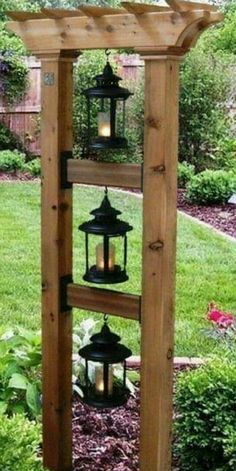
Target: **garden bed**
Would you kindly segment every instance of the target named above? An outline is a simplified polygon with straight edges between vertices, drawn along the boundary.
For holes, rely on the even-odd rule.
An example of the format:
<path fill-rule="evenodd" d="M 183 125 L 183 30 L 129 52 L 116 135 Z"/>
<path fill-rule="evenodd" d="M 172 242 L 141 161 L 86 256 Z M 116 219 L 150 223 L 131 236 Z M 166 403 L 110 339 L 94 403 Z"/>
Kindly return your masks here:
<path fill-rule="evenodd" d="M 178 208 L 188 214 L 200 220 L 209 224 L 215 228 L 222 231 L 231 236 L 236 237 L 236 205 L 227 203 L 228 204 L 222 204 L 211 206 L 203 206 L 190 204 L 185 201 L 185 190 L 178 189 Z"/>
<path fill-rule="evenodd" d="M 110 409 L 103 409 L 99 410 L 82 404 L 79 399 L 74 399 L 73 410 L 73 449 L 74 471 L 139 471 L 139 440 L 140 422 L 139 418 L 140 410 L 140 404 L 139 389 L 137 386 L 135 396 L 130 397 L 126 405 L 118 408 Z M 177 362 L 175 369 L 175 378 L 180 371 L 196 368 L 202 362 L 193 362 L 188 363 L 184 361 L 183 364 Z M 173 471 L 179 471 L 178 461 L 178 457 L 173 456 Z"/>

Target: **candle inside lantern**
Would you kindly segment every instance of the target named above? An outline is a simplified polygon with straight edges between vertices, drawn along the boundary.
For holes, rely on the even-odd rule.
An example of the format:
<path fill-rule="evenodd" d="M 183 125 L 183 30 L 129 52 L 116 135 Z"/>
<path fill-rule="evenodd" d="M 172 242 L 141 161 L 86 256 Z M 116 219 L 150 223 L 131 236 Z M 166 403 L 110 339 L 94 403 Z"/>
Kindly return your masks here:
<path fill-rule="evenodd" d="M 99 112 L 98 115 L 98 135 L 102 137 L 110 137 L 111 135 L 110 115 L 110 113 L 108 112 Z"/>
<path fill-rule="evenodd" d="M 103 243 L 99 243 L 96 248 L 96 266 L 97 270 L 102 271 L 104 271 L 104 247 Z M 115 247 L 113 244 L 109 244 L 109 252 L 108 267 L 109 271 L 113 271 L 115 266 Z"/>
<path fill-rule="evenodd" d="M 104 367 L 101 365 L 100 365 L 96 367 L 95 374 L 95 389 L 97 394 L 103 394 L 105 390 L 104 379 Z M 108 395 L 112 395 L 113 391 L 113 368 L 110 364 L 108 370 Z"/>

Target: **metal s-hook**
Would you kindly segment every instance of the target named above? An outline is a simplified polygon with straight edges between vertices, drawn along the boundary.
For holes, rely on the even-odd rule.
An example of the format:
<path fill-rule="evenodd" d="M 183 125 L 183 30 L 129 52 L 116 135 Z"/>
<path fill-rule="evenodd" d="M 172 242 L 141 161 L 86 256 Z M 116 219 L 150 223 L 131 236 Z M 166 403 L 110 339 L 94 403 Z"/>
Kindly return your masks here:
<path fill-rule="evenodd" d="M 106 49 L 105 50 L 105 54 L 107 58 L 107 62 L 109 62 L 109 57 L 111 53 L 111 50 L 110 52 L 108 48 Z"/>

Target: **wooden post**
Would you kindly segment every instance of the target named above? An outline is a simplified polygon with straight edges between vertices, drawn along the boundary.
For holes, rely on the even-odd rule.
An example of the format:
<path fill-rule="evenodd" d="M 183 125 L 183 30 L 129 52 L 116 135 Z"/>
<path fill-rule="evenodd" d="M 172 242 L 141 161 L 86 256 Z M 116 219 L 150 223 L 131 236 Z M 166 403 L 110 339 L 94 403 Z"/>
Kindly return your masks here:
<path fill-rule="evenodd" d="M 176 227 L 177 158 L 178 132 L 178 114 L 179 66 L 178 57 L 149 55 L 145 58 L 145 134 L 144 157 L 144 188 L 143 211 L 143 281 L 142 304 L 142 340 L 141 363 L 141 471 L 171 471 L 172 392 L 173 368 L 174 295 L 175 275 Z"/>
<path fill-rule="evenodd" d="M 72 388 L 72 322 L 70 309 L 61 308 L 61 277 L 72 273 L 72 193 L 71 189 L 61 189 L 60 162 L 61 151 L 72 150 L 72 70 L 75 53 L 66 54 L 58 52 L 40 55 L 42 62 L 42 132 L 41 136 L 42 154 L 42 331 L 43 353 L 43 447 L 44 465 L 51 471 L 72 471 L 72 425 L 71 410 Z"/>

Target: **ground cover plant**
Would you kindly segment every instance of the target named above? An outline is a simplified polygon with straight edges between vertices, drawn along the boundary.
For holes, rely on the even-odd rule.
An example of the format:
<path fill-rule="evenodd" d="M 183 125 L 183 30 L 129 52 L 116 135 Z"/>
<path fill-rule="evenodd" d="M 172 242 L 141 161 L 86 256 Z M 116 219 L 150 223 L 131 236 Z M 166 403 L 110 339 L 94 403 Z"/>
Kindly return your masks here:
<path fill-rule="evenodd" d="M 205 315 L 209 301 L 213 300 L 227 312 L 236 312 L 234 281 L 235 277 L 235 266 L 236 244 L 217 235 L 180 215 L 178 229 L 177 278 L 176 335 L 176 356 L 204 356 L 214 351 L 222 353 L 222 344 L 211 338 L 206 338 L 201 332 L 206 326 Z M 0 255 L 0 330 L 4 331 L 15 324 L 37 331 L 40 327 L 40 188 L 38 183 L 3 182 L 0 186 L 0 198 L 5 203 L 1 207 L 0 236 L 1 240 Z M 140 262 L 141 252 L 141 214 L 142 200 L 133 195 L 110 191 L 111 201 L 119 209 L 123 211 L 122 217 L 130 222 L 135 228 L 129 236 L 129 268 L 130 280 L 118 289 L 139 294 L 141 284 Z M 74 196 L 74 281 L 81 283 L 84 270 L 84 236 L 78 232 L 78 225 L 88 218 L 89 212 L 96 207 L 102 198 L 103 191 L 93 188 L 75 187 Z M 132 349 L 134 354 L 140 354 L 140 332 L 138 323 L 118 318 L 110 318 L 111 326 L 122 336 L 122 340 Z M 88 316 L 101 321 L 101 315 L 75 310 L 75 324 L 78 325 L 81 320 Z"/>
<path fill-rule="evenodd" d="M 24 416 L 18 414 L 11 418 L 7 418 L 6 416 L 1 416 L 0 425 L 0 447 L 1 451 L 0 456 L 0 471 L 47 471 L 43 467 L 40 459 L 38 455 L 41 436 L 41 427 L 33 422 L 29 422 Z"/>

